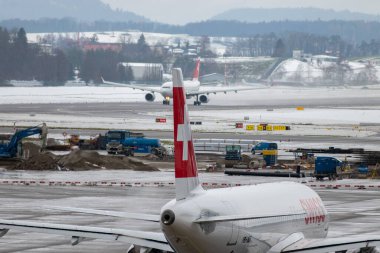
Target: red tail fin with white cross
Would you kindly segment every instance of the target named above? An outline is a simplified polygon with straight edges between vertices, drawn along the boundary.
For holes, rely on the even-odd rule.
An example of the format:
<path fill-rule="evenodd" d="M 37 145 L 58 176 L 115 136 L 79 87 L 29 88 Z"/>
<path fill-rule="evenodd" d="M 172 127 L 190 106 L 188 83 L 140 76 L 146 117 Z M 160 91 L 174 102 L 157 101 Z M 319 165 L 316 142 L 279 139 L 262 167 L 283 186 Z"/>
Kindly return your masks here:
<path fill-rule="evenodd" d="M 198 58 L 196 64 L 196 66 L 194 70 L 193 77 L 193 81 L 199 81 L 200 65 L 200 58 Z"/>
<path fill-rule="evenodd" d="M 186 198 L 191 192 L 199 186 L 199 182 L 196 161 L 192 138 L 192 134 L 189 119 L 182 73 L 181 69 L 172 69 L 173 81 L 173 104 L 174 126 L 175 161 L 176 196 L 176 200 L 180 200 Z"/>

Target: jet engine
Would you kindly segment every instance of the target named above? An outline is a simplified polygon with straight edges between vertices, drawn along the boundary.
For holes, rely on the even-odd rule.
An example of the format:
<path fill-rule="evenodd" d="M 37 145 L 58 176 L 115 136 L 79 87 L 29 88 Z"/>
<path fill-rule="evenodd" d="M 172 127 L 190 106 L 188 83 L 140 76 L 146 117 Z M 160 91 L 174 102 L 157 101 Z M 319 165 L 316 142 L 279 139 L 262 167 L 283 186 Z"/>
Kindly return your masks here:
<path fill-rule="evenodd" d="M 202 103 L 208 103 L 210 101 L 209 97 L 205 95 L 201 95 L 200 97 L 199 95 L 199 101 Z"/>
<path fill-rule="evenodd" d="M 153 93 L 147 93 L 145 96 L 146 101 L 151 102 L 153 102 L 155 99 L 155 94 Z"/>

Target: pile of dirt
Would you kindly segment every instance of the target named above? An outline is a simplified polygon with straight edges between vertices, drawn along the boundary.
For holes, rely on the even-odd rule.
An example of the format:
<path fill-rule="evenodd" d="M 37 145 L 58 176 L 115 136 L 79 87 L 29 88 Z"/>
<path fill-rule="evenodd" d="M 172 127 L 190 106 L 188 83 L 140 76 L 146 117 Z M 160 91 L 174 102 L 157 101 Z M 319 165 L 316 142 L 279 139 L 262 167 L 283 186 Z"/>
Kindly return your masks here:
<path fill-rule="evenodd" d="M 27 160 L 25 160 L 17 164 L 11 169 L 16 170 L 58 170 L 57 157 L 54 155 L 50 153 L 42 153 L 44 154 L 40 154 L 33 156 Z"/>
<path fill-rule="evenodd" d="M 159 171 L 155 166 L 145 164 L 137 159 L 123 156 L 104 156 L 95 151 L 74 150 L 67 155 L 61 156 L 56 156 L 51 153 L 43 153 L 33 156 L 29 159 L 16 164 L 13 168 L 15 170 L 71 170 L 78 171 L 100 169 L 128 170 L 143 171 Z"/>
<path fill-rule="evenodd" d="M 101 157 L 97 152 L 93 151 L 73 150 L 67 155 L 63 156 L 59 159 L 58 163 L 61 167 L 66 169 L 69 170 L 83 170 L 100 169 L 105 167 L 105 163 Z"/>
<path fill-rule="evenodd" d="M 160 170 L 153 166 L 152 165 L 146 164 L 134 158 L 128 157 L 122 157 L 124 161 L 126 161 L 131 169 L 135 171 L 158 171 Z"/>

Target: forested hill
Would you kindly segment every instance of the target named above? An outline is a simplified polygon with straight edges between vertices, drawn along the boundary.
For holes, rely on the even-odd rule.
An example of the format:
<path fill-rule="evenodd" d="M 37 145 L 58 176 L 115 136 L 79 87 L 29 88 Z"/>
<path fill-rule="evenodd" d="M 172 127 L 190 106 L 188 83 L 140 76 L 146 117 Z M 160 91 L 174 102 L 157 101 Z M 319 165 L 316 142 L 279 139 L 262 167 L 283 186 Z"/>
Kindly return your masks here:
<path fill-rule="evenodd" d="M 315 21 L 319 20 L 326 21 L 336 20 L 349 21 L 380 21 L 380 16 L 362 13 L 348 11 L 348 10 L 343 11 L 339 11 L 315 8 L 273 8 L 269 9 L 261 8 L 247 8 L 243 9 L 235 9 L 224 12 L 211 18 L 211 20 L 232 20 L 252 23 L 265 22 L 290 20 L 293 21 Z"/>
<path fill-rule="evenodd" d="M 36 20 L 42 18 L 56 18 L 60 19 L 69 17 L 77 20 L 84 21 L 106 20 L 109 21 L 120 21 L 124 22 L 129 21 L 139 22 L 148 21 L 148 19 L 130 12 L 110 9 L 110 6 L 105 4 L 99 0 L 32 0 L 34 1 L 26 0 L 0 0 L 0 20 L 15 19 Z"/>

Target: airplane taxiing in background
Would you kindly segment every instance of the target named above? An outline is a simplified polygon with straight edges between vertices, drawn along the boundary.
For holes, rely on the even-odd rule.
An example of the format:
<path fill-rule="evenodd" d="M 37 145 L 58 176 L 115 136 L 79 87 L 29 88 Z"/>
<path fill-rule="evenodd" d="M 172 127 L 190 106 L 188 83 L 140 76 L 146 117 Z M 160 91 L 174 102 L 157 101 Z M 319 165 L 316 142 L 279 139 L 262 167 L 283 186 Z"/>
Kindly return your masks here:
<path fill-rule="evenodd" d="M 252 90 L 261 89 L 265 87 L 261 84 L 257 86 L 235 87 L 202 87 L 199 80 L 200 66 L 200 59 L 198 59 L 193 74 L 192 80 L 185 80 L 184 85 L 186 89 L 186 99 L 191 99 L 189 98 L 195 97 L 194 105 L 198 106 L 204 103 L 208 103 L 210 100 L 209 95 L 212 94 L 220 93 L 235 92 L 247 90 Z M 173 81 L 166 82 L 159 87 L 146 87 L 142 86 L 111 82 L 104 80 L 103 79 L 103 83 L 116 86 L 127 87 L 144 91 L 148 92 L 145 96 L 145 100 L 149 102 L 153 102 L 156 98 L 156 93 L 160 94 L 164 97 L 163 104 L 165 105 L 169 105 L 170 101 L 173 97 Z"/>
<path fill-rule="evenodd" d="M 149 215 L 63 207 L 62 210 L 150 221 L 159 222 L 162 232 L 154 232 L 130 230 L 122 228 L 104 228 L 35 222 L 20 220 L 0 220 L 0 237 L 5 235 L 11 229 L 32 232 L 46 233 L 63 235 L 72 237 L 72 244 L 76 245 L 86 238 L 92 238 L 126 242 L 132 244 L 127 253 L 158 252 L 196 253 L 259 253 L 263 252 L 276 253 L 311 253 L 344 252 L 361 248 L 361 252 L 370 252 L 380 245 L 380 235 L 345 236 L 338 238 L 326 238 L 329 226 L 329 217 L 326 209 L 318 194 L 309 187 L 295 182 L 269 183 L 255 185 L 208 190 L 204 190 L 199 181 L 186 100 L 186 94 L 181 69 L 173 69 L 173 103 L 175 158 L 175 192 L 176 198 L 163 206 L 159 215 Z"/>

